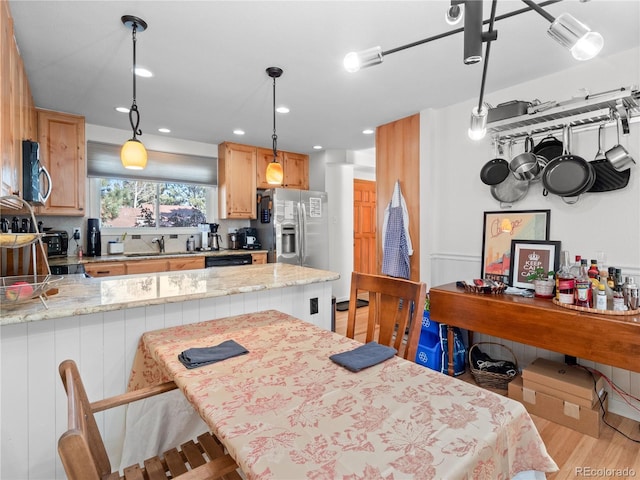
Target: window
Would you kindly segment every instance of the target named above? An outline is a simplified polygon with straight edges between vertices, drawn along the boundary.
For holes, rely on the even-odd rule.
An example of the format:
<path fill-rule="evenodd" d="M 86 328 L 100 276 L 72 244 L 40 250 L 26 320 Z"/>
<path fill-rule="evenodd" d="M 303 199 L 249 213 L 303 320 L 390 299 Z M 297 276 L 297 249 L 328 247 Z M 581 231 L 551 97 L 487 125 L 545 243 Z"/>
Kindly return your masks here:
<path fill-rule="evenodd" d="M 201 223 L 206 223 L 207 209 L 207 201 L 211 188 L 206 186 L 183 183 L 156 182 L 138 179 L 127 179 L 99 178 L 100 192 L 100 215 L 102 227 L 114 228 L 196 227 Z"/>

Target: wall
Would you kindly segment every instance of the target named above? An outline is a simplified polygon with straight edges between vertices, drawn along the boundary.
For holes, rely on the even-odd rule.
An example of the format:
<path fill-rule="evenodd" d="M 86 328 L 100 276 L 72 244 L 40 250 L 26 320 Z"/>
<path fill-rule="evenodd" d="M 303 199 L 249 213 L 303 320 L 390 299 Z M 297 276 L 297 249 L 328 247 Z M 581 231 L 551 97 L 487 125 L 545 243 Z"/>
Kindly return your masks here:
<path fill-rule="evenodd" d="M 470 111 L 477 99 L 472 98 L 468 101 L 438 110 L 424 110 L 421 115 L 421 277 L 429 286 L 480 277 L 483 211 L 500 211 L 500 207 L 490 194 L 490 188 L 480 181 L 479 174 L 482 167 L 493 155 L 489 138 L 476 143 L 467 138 Z M 601 250 L 606 252 L 607 264 L 622 268 L 623 275 L 640 276 L 640 171 L 636 164 L 632 169 L 629 185 L 620 191 L 586 194 L 575 205 L 567 205 L 558 196 L 543 197 L 541 183 L 533 184 L 525 198 L 512 206 L 514 210 L 551 209 L 550 240 L 561 240 L 563 250 L 591 259 Z M 488 75 L 486 101 L 494 105 L 511 100 L 568 100 L 583 87 L 594 93 L 640 84 L 640 48 L 635 48 L 620 54 L 577 64 L 561 72 L 495 92 L 491 91 L 491 71 Z M 602 365 L 594 365 L 628 392 L 640 396 L 640 375 Z M 594 159 L 597 149 L 597 129 L 574 135 L 572 151 L 588 160 Z M 508 343 L 517 355 L 522 367 L 538 356 L 556 359 L 559 354 Z M 640 162 L 640 123 L 631 124 L 631 133 L 620 141 L 636 160 Z M 614 396 L 610 402 L 610 410 L 636 418 L 640 417 L 623 403 L 619 397 Z M 610 147 L 616 142 L 615 127 L 605 131 L 604 145 Z"/>

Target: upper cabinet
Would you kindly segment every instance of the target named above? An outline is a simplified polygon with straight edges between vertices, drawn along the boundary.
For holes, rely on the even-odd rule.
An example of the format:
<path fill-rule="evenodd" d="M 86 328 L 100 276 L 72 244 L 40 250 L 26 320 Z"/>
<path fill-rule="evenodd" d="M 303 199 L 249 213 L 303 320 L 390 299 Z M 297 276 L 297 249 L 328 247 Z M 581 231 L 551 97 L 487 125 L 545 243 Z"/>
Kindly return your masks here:
<path fill-rule="evenodd" d="M 281 185 L 275 185 L 267 183 L 265 175 L 268 164 L 273 160 L 273 149 L 257 148 L 257 169 L 256 173 L 257 181 L 257 188 L 264 189 L 279 187 L 307 190 L 309 189 L 309 159 L 308 155 L 289 152 L 278 151 L 278 162 L 282 163 L 284 177 Z"/>
<path fill-rule="evenodd" d="M 85 212 L 86 167 L 85 156 L 85 122 L 84 117 L 76 115 L 45 110 L 37 110 L 38 124 L 38 139 L 40 146 L 40 160 L 50 173 L 52 180 L 52 193 L 44 206 L 38 208 L 38 215 L 56 215 L 83 216 Z"/>
<path fill-rule="evenodd" d="M 27 77 L 14 37 L 13 22 L 10 14 L 8 1 L 1 1 L 0 6 L 0 96 L 1 100 L 0 105 L 0 195 L 21 195 L 22 170 L 21 166 L 22 150 L 21 142 L 25 139 L 36 140 L 36 112 Z"/>
<path fill-rule="evenodd" d="M 257 210 L 256 197 L 256 147 L 226 142 L 218 145 L 218 195 L 219 219 L 255 219 Z"/>

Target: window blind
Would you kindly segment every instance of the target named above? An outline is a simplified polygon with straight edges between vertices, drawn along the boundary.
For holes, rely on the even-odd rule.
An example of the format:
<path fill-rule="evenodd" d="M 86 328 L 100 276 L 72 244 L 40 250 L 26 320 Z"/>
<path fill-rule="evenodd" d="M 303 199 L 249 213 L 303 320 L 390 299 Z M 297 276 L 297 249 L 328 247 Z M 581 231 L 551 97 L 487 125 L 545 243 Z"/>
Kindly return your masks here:
<path fill-rule="evenodd" d="M 120 160 L 120 153 L 121 145 L 116 145 L 93 141 L 87 141 L 87 172 L 89 177 L 115 178 L 145 180 L 178 183 L 187 183 L 211 186 L 217 185 L 217 158 L 147 150 L 148 156 L 147 166 L 142 170 L 130 170 L 123 167 Z"/>

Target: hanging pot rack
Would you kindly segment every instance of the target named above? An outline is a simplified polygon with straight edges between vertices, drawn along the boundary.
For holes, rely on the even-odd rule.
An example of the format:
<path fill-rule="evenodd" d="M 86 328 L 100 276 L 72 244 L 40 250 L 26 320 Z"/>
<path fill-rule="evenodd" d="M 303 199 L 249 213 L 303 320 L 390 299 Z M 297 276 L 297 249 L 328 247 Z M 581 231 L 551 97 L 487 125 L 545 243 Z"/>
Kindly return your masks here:
<path fill-rule="evenodd" d="M 619 119 L 622 123 L 624 135 L 629 133 L 629 124 L 640 122 L 640 90 L 636 87 L 624 87 L 619 89 L 586 96 L 587 97 L 560 102 L 549 102 L 530 106 L 527 114 L 492 122 L 487 124 L 487 133 L 500 143 L 507 141 L 517 142 L 524 139 L 528 136 L 536 136 L 547 135 L 556 131 L 562 131 L 565 125 L 570 125 L 575 133 L 598 128 L 603 123 L 606 127 L 615 125 Z"/>

